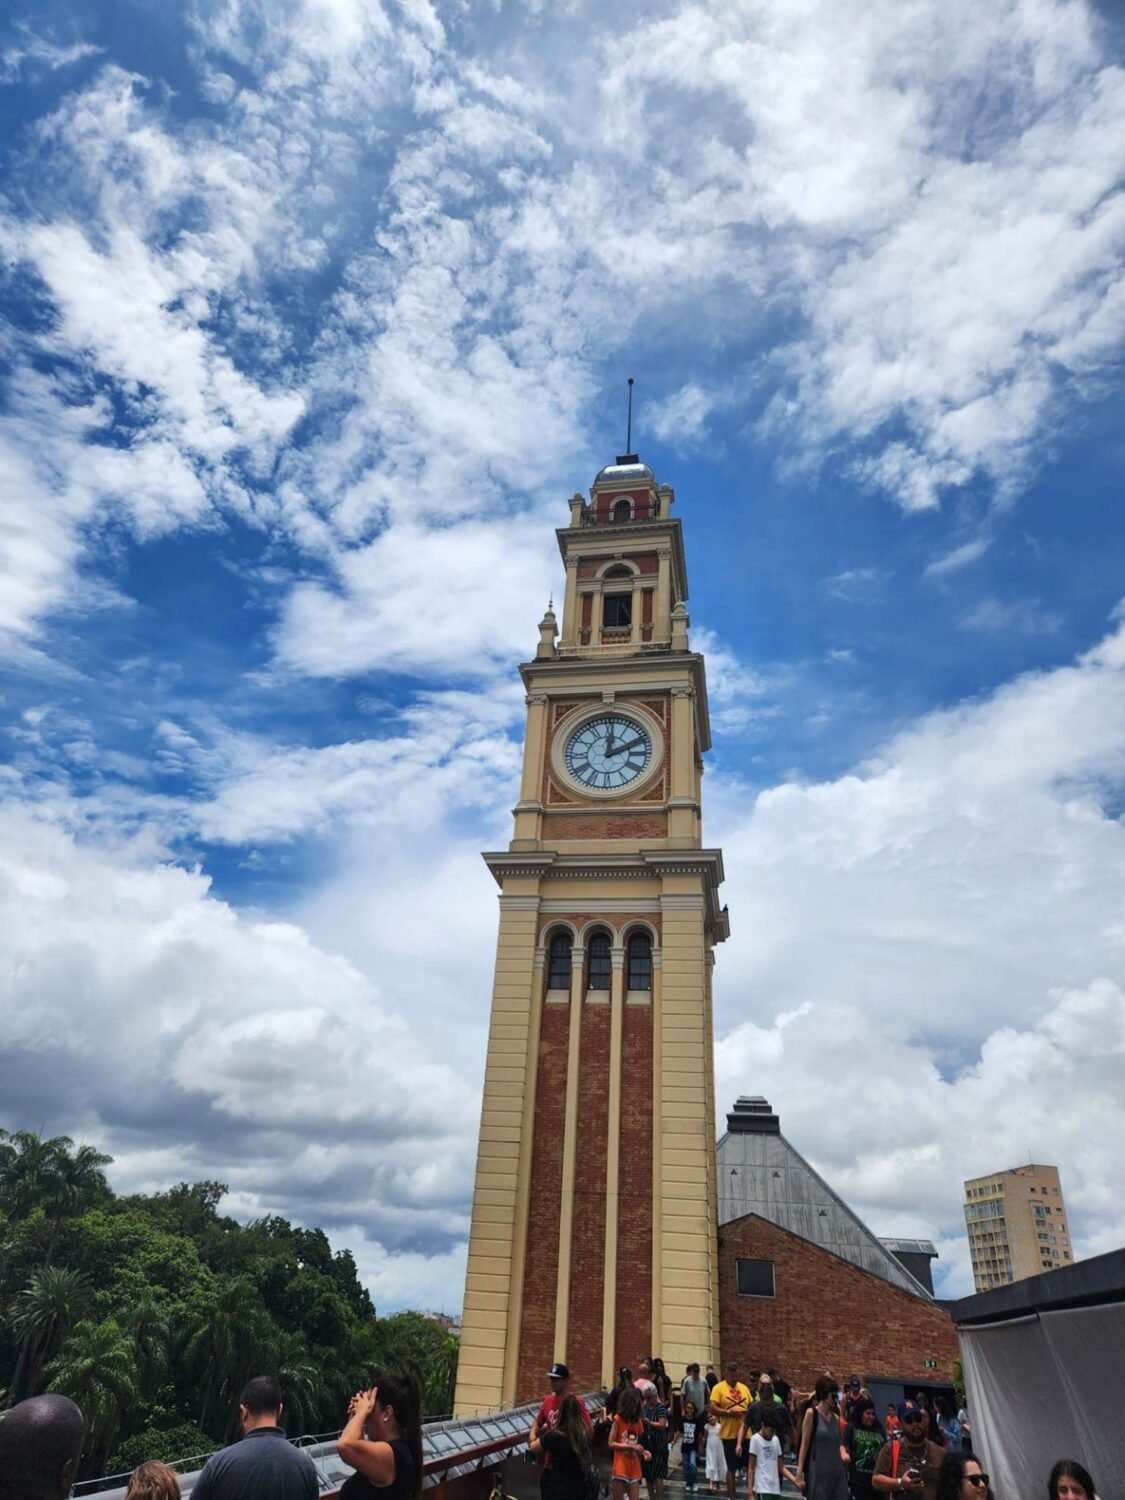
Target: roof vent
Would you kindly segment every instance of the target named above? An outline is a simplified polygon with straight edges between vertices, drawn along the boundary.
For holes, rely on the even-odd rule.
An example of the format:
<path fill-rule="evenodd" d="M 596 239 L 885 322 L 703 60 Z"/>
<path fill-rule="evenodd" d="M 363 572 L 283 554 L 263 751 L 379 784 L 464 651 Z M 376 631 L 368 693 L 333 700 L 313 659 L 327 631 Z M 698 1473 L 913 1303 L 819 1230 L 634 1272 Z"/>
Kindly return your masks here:
<path fill-rule="evenodd" d="M 773 1113 L 767 1100 L 760 1096 L 742 1096 L 736 1102 L 734 1108 L 727 1116 L 727 1128 L 730 1133 L 754 1133 L 780 1135 L 779 1117 Z"/>

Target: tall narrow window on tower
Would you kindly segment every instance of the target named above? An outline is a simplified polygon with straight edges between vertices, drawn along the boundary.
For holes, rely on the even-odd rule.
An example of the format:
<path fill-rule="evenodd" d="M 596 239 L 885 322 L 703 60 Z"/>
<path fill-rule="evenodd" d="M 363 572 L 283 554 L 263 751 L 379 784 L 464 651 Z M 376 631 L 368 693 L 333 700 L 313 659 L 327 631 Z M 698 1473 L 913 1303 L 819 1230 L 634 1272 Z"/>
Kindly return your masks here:
<path fill-rule="evenodd" d="M 628 990 L 633 991 L 650 991 L 652 986 L 652 952 L 651 941 L 647 933 L 636 932 L 630 936 L 628 944 Z"/>
<path fill-rule="evenodd" d="M 571 982 L 572 964 L 572 941 L 569 933 L 559 932 L 552 937 L 549 948 L 548 989 L 557 989 L 568 990 Z"/>
<path fill-rule="evenodd" d="M 611 979 L 611 961 L 610 940 L 607 934 L 599 932 L 593 935 L 588 945 L 587 988 L 591 990 L 609 990 Z"/>
<path fill-rule="evenodd" d="M 632 517 L 632 502 L 628 499 L 621 499 L 614 503 L 612 514 L 612 519 L 615 524 L 625 523 L 630 521 Z"/>

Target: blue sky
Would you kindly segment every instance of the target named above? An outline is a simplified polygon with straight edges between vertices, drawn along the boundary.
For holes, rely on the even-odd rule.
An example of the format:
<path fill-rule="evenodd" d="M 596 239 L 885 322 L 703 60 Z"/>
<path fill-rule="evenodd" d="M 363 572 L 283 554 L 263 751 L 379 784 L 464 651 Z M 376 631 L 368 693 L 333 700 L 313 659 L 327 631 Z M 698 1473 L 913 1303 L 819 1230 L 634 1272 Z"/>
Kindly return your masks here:
<path fill-rule="evenodd" d="M 523 707 L 516 671 L 560 576 L 553 534 L 571 495 L 623 446 L 625 378 L 636 376 L 635 446 L 677 494 L 688 550 L 694 646 L 707 652 L 716 742 L 707 779 L 708 838 L 725 848 L 733 932 L 718 969 L 718 1094 L 768 1093 L 789 1135 L 879 1232 L 934 1236 L 946 1291 L 968 1289 L 959 1181 L 1027 1157 L 1058 1162 L 1082 1254 L 1121 1244 L 1125 927 L 1121 916 L 1125 702 L 1121 525 L 1125 83 L 1122 25 L 1111 8 L 1051 1 L 641 3 L 621 17 L 592 4 L 217 0 L 192 6 L 16 4 L 0 40 L 4 356 L 0 395 L 1 928 L 8 967 L 0 1078 L 11 1124 L 67 1129 L 113 1150 L 123 1186 L 220 1176 L 238 1213 L 289 1213 L 352 1245 L 379 1306 L 459 1303 L 495 924 L 494 892 L 478 852 L 509 837 Z"/>

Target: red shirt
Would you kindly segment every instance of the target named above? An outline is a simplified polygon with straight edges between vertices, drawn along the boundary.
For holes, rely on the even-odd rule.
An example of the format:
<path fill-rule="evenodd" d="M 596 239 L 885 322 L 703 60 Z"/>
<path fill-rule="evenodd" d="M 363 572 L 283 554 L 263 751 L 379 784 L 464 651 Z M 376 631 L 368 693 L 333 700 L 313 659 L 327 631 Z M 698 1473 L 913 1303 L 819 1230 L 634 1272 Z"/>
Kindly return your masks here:
<path fill-rule="evenodd" d="M 535 1419 L 538 1427 L 553 1431 L 557 1426 L 562 1402 L 565 1398 L 552 1392 L 543 1400 Z M 592 1427 L 592 1419 L 580 1397 L 576 1397 L 578 1404 L 587 1427 Z M 544 1452 L 543 1465 L 546 1470 L 551 1467 L 550 1455 Z"/>
<path fill-rule="evenodd" d="M 566 1397 L 560 1397 L 552 1392 L 543 1400 L 535 1419 L 538 1426 L 552 1429 L 557 1426 L 562 1402 Z M 591 1418 L 580 1397 L 575 1397 L 587 1426 L 591 1426 Z"/>

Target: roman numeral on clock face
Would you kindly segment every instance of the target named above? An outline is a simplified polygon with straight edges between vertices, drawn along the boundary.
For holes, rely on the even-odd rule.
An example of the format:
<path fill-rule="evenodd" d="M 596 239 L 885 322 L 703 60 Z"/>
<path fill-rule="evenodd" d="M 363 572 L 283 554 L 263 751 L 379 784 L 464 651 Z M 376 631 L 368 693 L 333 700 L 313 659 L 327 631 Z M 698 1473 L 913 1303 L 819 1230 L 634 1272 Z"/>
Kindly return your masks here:
<path fill-rule="evenodd" d="M 607 715 L 588 722 L 574 734 L 566 747 L 565 758 L 567 768 L 577 781 L 592 790 L 615 790 L 627 785 L 643 772 L 650 762 L 652 749 L 648 735 L 639 723 L 613 715 Z"/>

